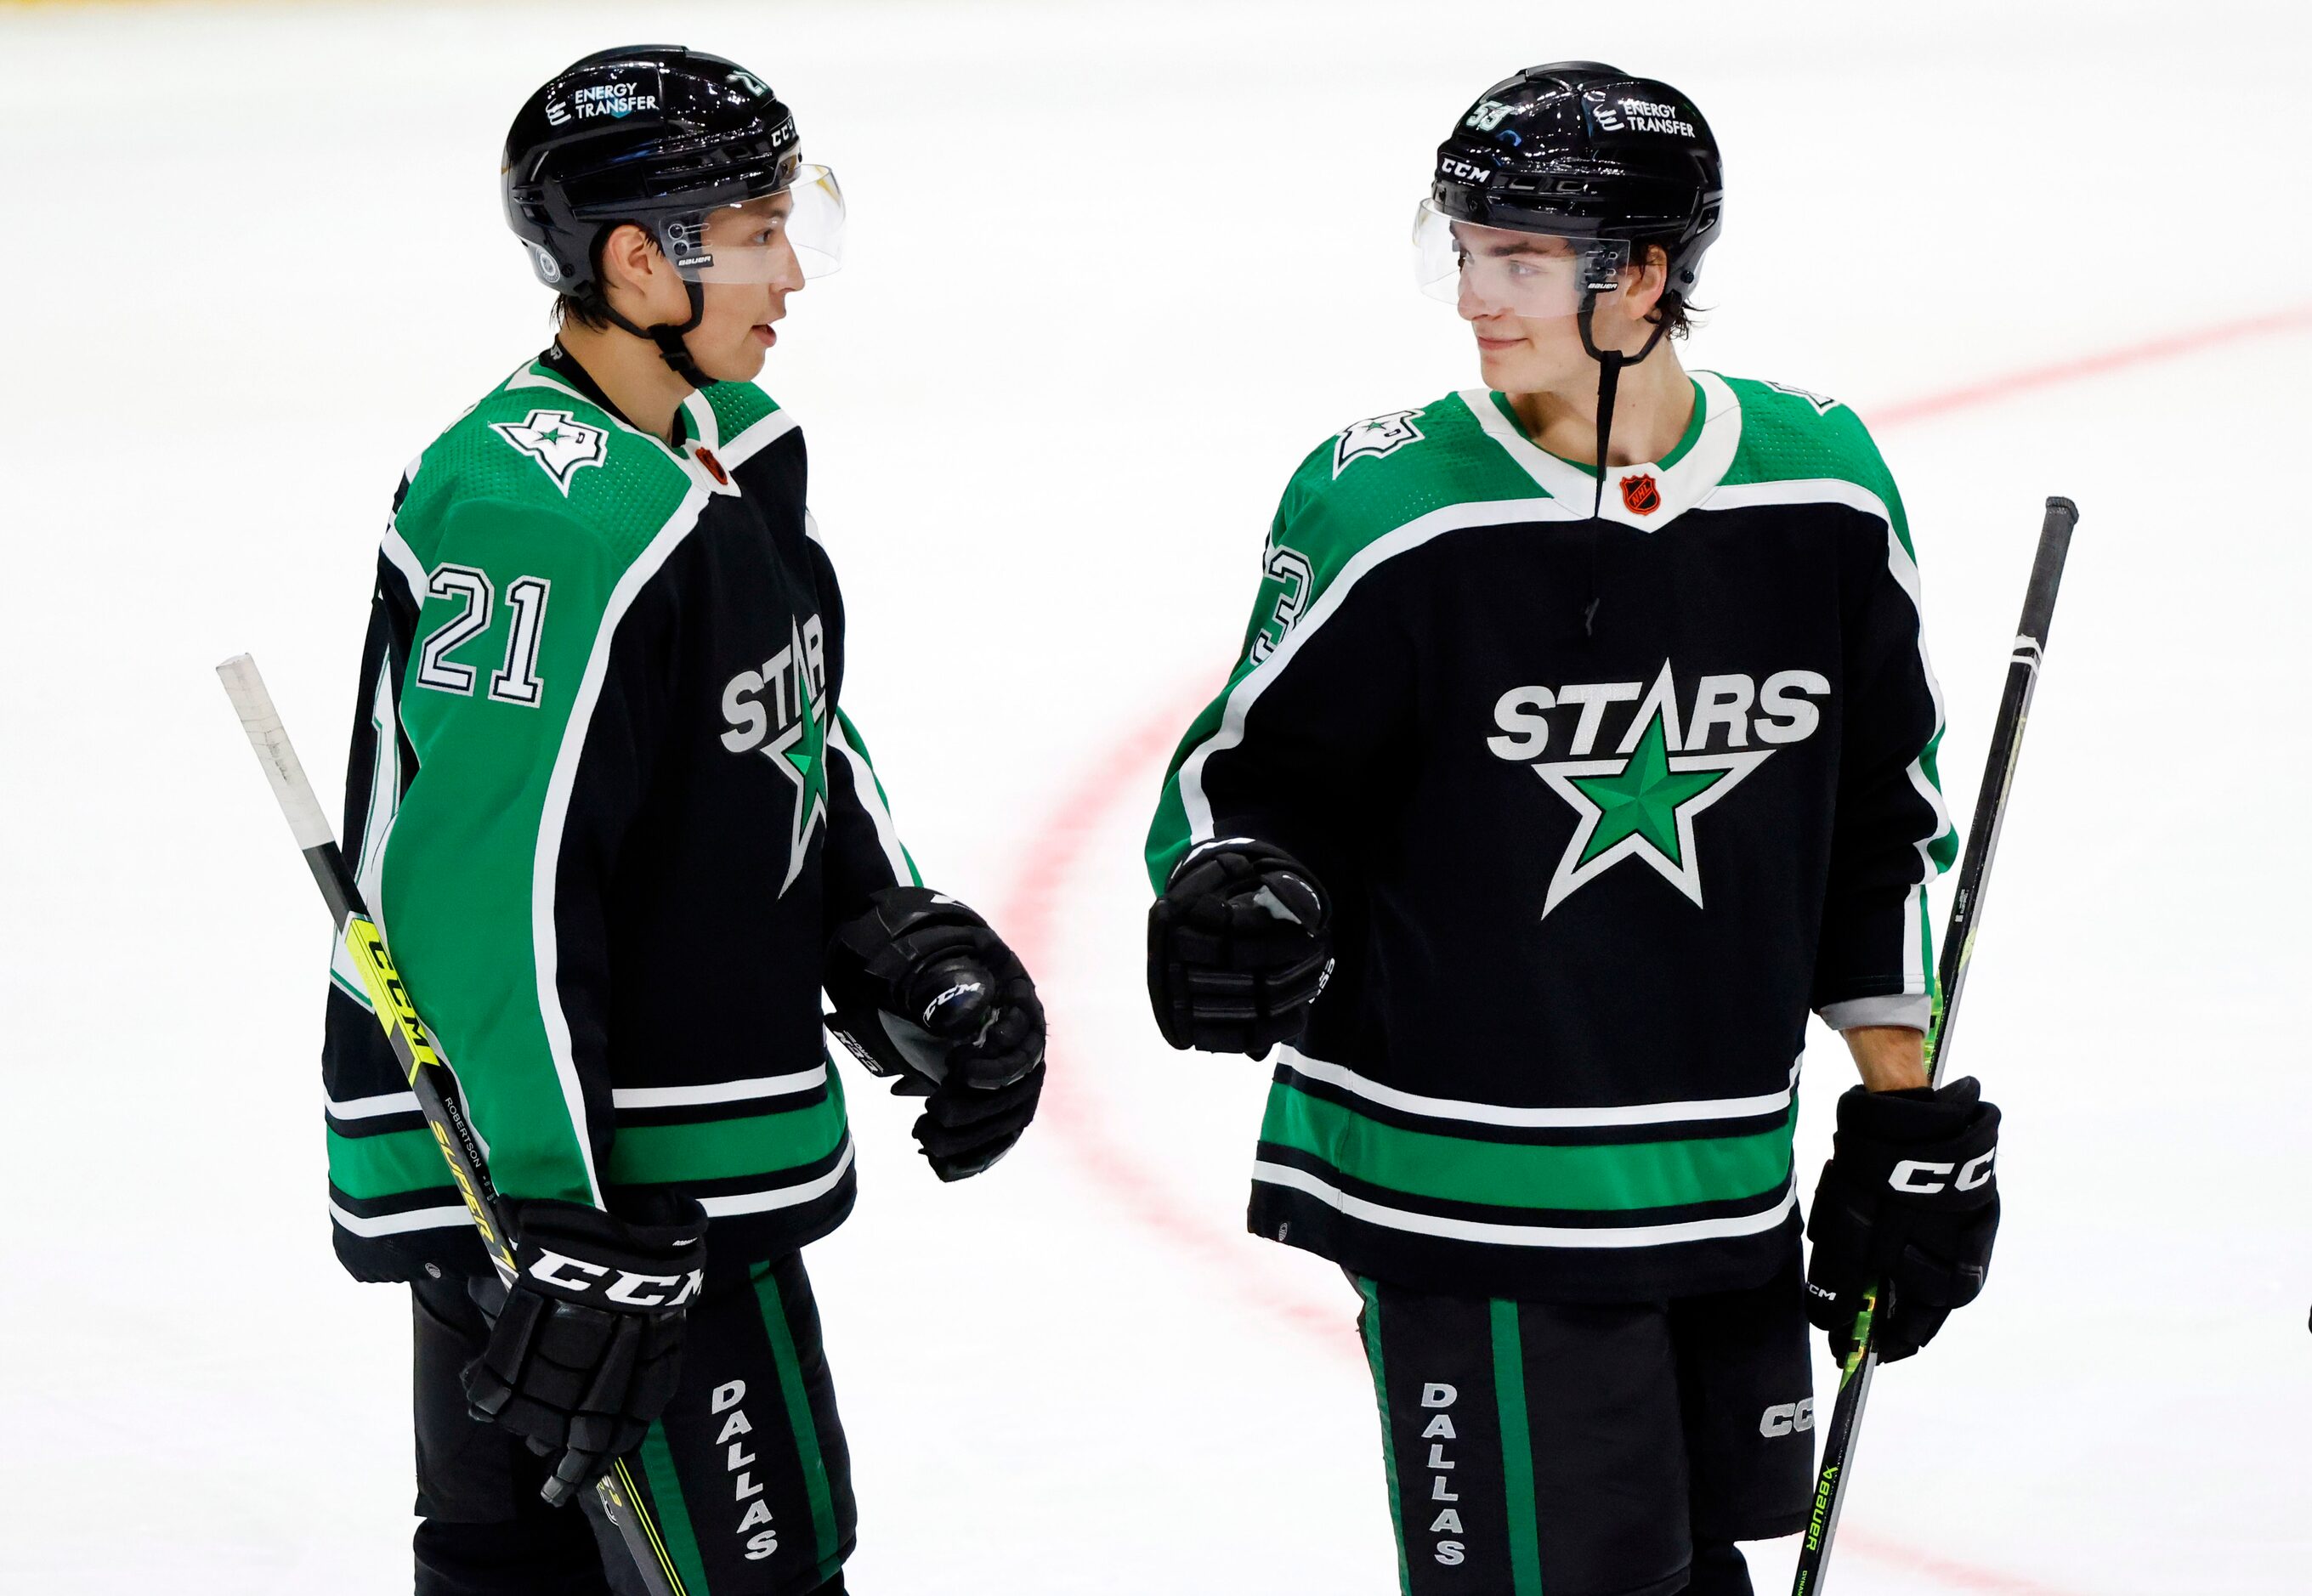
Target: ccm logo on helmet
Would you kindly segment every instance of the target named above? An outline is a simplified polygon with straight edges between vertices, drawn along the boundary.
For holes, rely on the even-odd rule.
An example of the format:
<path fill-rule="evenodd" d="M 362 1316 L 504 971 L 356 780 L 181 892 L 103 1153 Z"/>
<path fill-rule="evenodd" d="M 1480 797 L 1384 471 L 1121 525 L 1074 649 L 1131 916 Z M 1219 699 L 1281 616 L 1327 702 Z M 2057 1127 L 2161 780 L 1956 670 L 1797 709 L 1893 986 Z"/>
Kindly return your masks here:
<path fill-rule="evenodd" d="M 1812 1429 L 1814 1423 L 1814 1400 L 1810 1397 L 1796 1402 L 1769 1406 L 1763 1412 L 1758 1427 L 1760 1435 L 1766 1438 L 1775 1438 Z"/>
<path fill-rule="evenodd" d="M 1448 156 L 1440 159 L 1439 170 L 1449 176 L 1465 182 L 1481 186 L 1488 182 L 1492 174 L 1492 170 L 1456 158 Z"/>
<path fill-rule="evenodd" d="M 1887 1183 L 1896 1190 L 1916 1194 L 1934 1193 L 1949 1187 L 1964 1192 L 1978 1189 L 1990 1180 L 1996 1154 L 1995 1147 L 1960 1165 L 1946 1163 L 1905 1160 L 1895 1164 Z M 1957 1178 L 1951 1179 L 1955 1168 Z"/>
<path fill-rule="evenodd" d="M 610 1302 L 634 1307 L 671 1307 L 682 1305 L 698 1295 L 703 1286 L 703 1270 L 674 1275 L 652 1275 L 607 1268 L 543 1250 L 526 1270 L 531 1277 L 572 1295 L 598 1295 Z M 615 1273 L 616 1280 L 604 1284 Z"/>

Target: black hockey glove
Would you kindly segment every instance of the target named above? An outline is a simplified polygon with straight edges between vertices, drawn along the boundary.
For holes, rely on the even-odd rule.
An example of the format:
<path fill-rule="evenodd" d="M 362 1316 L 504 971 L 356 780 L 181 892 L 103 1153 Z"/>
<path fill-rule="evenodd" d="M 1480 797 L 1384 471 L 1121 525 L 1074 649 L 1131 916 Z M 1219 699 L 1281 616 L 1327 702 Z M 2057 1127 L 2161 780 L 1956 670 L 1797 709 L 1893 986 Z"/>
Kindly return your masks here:
<path fill-rule="evenodd" d="M 559 1459 L 541 1494 L 556 1506 L 591 1485 L 616 1461 L 636 1448 L 677 1388 L 686 1306 L 704 1284 L 705 1216 L 696 1202 L 683 1198 L 669 1224 L 635 1225 L 591 1207 L 555 1199 L 512 1203 L 517 1278 L 498 1310 L 486 1349 L 461 1374 L 471 1414 L 522 1435 L 533 1452 Z"/>
<path fill-rule="evenodd" d="M 992 1088 L 973 1087 L 954 1077 L 928 1092 L 924 1112 L 912 1130 L 935 1173 L 943 1182 L 959 1181 L 985 1171 L 1010 1151 L 1035 1115 L 1046 1074 L 1040 1062 L 1026 1075 L 1007 1085 Z"/>
<path fill-rule="evenodd" d="M 1148 981 L 1153 1013 L 1166 1040 L 1175 1048 L 1265 1056 L 1271 1046 L 1298 1037 L 1331 972 L 1328 900 L 1312 875 L 1283 850 L 1250 839 L 1225 839 L 1204 844 L 1186 856 L 1150 912 Z"/>
<path fill-rule="evenodd" d="M 1009 1150 L 1033 1118 L 1043 1079 L 1045 1023 L 1040 999 L 1019 958 L 981 917 L 954 899 L 909 885 L 875 894 L 869 911 L 839 929 L 829 948 L 823 985 L 836 1010 L 830 1025 L 871 1072 L 894 1078 L 893 1092 L 930 1099 L 913 1132 L 939 1178 L 952 1182 L 982 1172 Z"/>
<path fill-rule="evenodd" d="M 1840 1097 L 1833 1155 L 1822 1171 L 1807 1230 L 1814 1243 L 1807 1278 L 1809 1316 L 1830 1334 L 1833 1352 L 1843 1361 L 1851 1348 L 1852 1326 L 1865 1291 L 1884 1283 L 1874 1321 L 1878 1357 L 1887 1363 L 1908 1356 L 1932 1339 L 1950 1311 L 1972 1302 L 1983 1290 L 2000 1217 L 1994 1164 L 2000 1111 L 1980 1098 L 1979 1083 L 1967 1077 L 1938 1088 L 1873 1093 L 1858 1085 Z"/>

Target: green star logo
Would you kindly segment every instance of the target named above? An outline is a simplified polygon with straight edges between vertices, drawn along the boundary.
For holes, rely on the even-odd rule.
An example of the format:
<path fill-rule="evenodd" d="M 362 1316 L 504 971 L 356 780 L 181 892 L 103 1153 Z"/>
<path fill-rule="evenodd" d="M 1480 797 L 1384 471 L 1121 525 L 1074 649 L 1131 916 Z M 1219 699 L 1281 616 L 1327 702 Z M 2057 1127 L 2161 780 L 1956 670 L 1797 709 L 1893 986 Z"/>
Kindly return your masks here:
<path fill-rule="evenodd" d="M 1614 757 L 1535 763 L 1535 772 L 1573 807 L 1580 819 L 1552 879 L 1543 911 L 1545 919 L 1572 894 L 1625 859 L 1639 859 L 1698 906 L 1704 904 L 1694 828 L 1695 817 L 1724 797 L 1772 754 L 1773 750 L 1680 754 L 1681 734 L 1670 665 L 1666 661 Z"/>
<path fill-rule="evenodd" d="M 1723 769 L 1678 772 L 1669 769 L 1662 713 L 1659 710 L 1644 722 L 1638 746 L 1621 771 L 1611 776 L 1572 777 L 1572 782 L 1599 811 L 1577 863 L 1586 865 L 1626 838 L 1637 836 L 1676 865 L 1683 867 L 1686 847 L 1676 823 L 1679 809 L 1722 781 L 1730 772 Z"/>
<path fill-rule="evenodd" d="M 781 894 L 797 879 L 806 860 L 814 828 L 823 827 L 827 820 L 826 742 L 824 717 L 811 680 L 800 626 L 793 627 L 791 651 L 796 689 L 797 714 L 761 751 L 796 786 L 791 824 L 790 860 Z"/>

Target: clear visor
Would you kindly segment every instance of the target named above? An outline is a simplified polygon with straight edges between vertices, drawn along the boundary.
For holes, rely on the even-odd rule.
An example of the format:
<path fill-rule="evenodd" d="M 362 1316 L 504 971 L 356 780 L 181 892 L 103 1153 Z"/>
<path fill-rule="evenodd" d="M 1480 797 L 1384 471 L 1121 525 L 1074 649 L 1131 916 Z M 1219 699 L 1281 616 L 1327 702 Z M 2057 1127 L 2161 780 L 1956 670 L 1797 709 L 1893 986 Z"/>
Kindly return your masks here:
<path fill-rule="evenodd" d="M 1628 240 L 1575 237 L 1484 226 L 1450 218 L 1424 200 L 1417 212 L 1413 231 L 1416 277 L 1425 295 L 1458 306 L 1467 318 L 1506 313 L 1528 319 L 1570 318 L 1578 314 L 1587 294 L 1616 292 L 1632 251 Z"/>
<path fill-rule="evenodd" d="M 845 214 L 841 190 L 830 168 L 801 164 L 788 187 L 758 198 L 708 210 L 699 217 L 665 222 L 661 241 L 679 276 L 700 283 L 784 283 L 791 287 L 840 269 Z"/>

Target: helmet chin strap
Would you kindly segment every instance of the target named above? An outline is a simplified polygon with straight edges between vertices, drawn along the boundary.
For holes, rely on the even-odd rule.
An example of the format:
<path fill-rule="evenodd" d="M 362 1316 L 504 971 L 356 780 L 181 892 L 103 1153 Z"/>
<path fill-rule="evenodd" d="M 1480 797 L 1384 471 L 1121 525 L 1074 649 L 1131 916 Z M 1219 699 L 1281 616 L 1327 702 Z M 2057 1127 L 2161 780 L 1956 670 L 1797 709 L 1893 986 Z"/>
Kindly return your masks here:
<path fill-rule="evenodd" d="M 1599 366 L 1596 427 L 1596 460 L 1598 477 L 1591 517 L 1589 521 L 1588 594 L 1581 610 L 1584 636 L 1594 636 L 1594 623 L 1600 602 L 1598 589 L 1598 524 L 1602 518 L 1603 491 L 1608 467 L 1607 451 L 1621 371 L 1625 366 L 1641 363 L 1647 359 L 1668 330 L 1667 320 L 1658 325 L 1636 355 L 1628 355 L 1618 350 L 1600 350 L 1593 337 L 1593 317 L 1598 293 L 1586 289 L 1577 319 L 1584 350 Z"/>
<path fill-rule="evenodd" d="M 616 327 L 634 336 L 648 339 L 655 344 L 665 364 L 679 377 L 696 389 L 703 389 L 718 380 L 704 373 L 696 363 L 684 341 L 685 335 L 697 327 L 703 318 L 705 305 L 704 289 L 699 283 L 683 279 L 691 314 L 682 324 L 661 323 L 648 327 L 639 327 L 604 302 L 604 311 Z"/>

